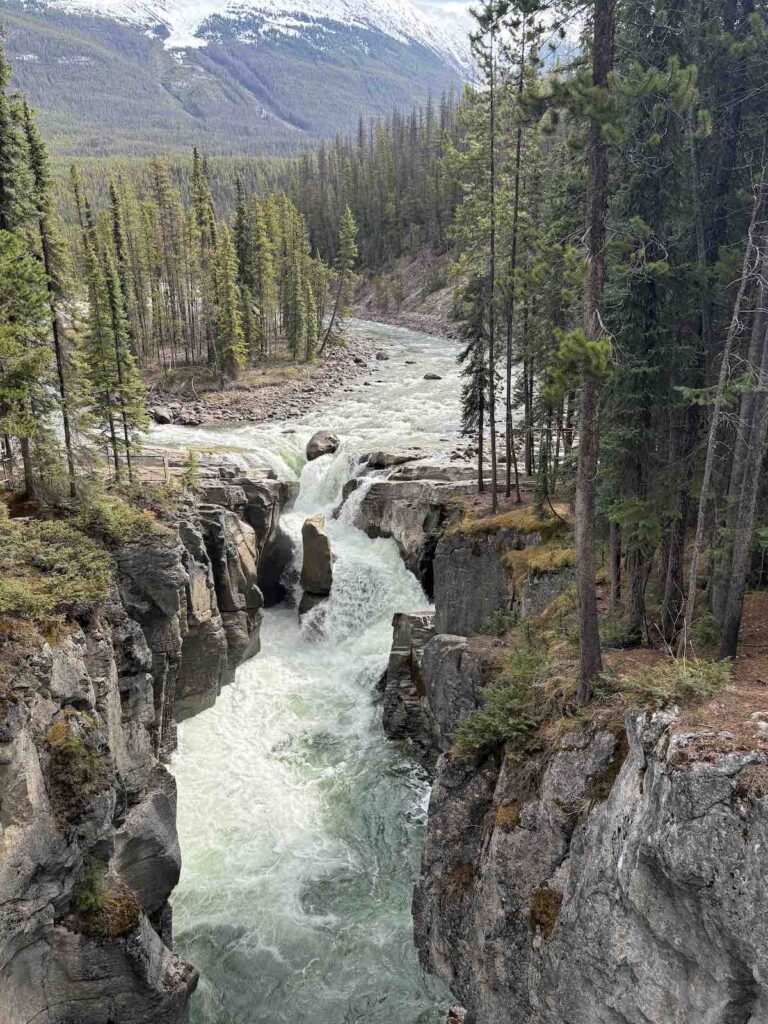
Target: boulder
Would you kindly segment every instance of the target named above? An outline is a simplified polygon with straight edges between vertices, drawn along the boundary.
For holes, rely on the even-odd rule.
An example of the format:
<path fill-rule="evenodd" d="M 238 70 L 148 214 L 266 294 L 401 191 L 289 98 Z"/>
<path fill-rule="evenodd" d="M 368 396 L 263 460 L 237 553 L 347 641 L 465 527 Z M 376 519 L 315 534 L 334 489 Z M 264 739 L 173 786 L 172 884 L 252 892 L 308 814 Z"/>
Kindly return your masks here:
<path fill-rule="evenodd" d="M 299 619 L 312 610 L 325 602 L 327 595 L 320 595 L 304 592 L 302 595 L 298 608 Z"/>
<path fill-rule="evenodd" d="M 172 423 L 174 418 L 171 409 L 167 406 L 163 405 L 161 406 L 157 406 L 150 409 L 150 414 L 156 423 L 161 424 L 168 424 Z"/>
<path fill-rule="evenodd" d="M 312 461 L 323 455 L 335 453 L 340 445 L 340 441 L 338 437 L 330 431 L 321 430 L 312 435 L 306 447 L 306 457 L 308 461 Z"/>
<path fill-rule="evenodd" d="M 405 453 L 394 453 L 383 451 L 370 452 L 367 457 L 363 457 L 368 468 L 373 469 L 386 469 L 413 461 L 419 458 L 419 454 L 416 452 L 411 454 Z"/>
<path fill-rule="evenodd" d="M 384 361 L 389 360 L 389 356 L 387 352 L 382 350 L 377 352 L 375 358 L 380 361 Z"/>
<path fill-rule="evenodd" d="M 325 527 L 325 518 L 321 514 L 307 519 L 302 527 L 303 557 L 300 583 L 303 590 L 312 595 L 323 597 L 330 593 L 333 579 L 333 562 L 330 543 Z"/>
<path fill-rule="evenodd" d="M 178 882 L 181 866 L 181 857 L 175 822 L 175 784 L 169 775 L 171 788 L 170 797 L 162 787 L 150 792 L 143 801 L 131 809 L 122 827 L 115 835 L 115 849 L 111 867 L 136 894 L 147 913 L 153 914 L 163 906 Z"/>
<path fill-rule="evenodd" d="M 442 380 L 442 376 L 432 372 L 429 372 L 424 375 L 423 379 L 427 381 L 437 381 Z"/>
<path fill-rule="evenodd" d="M 295 569 L 292 574 L 294 559 L 294 542 L 285 530 L 279 528 L 274 537 L 262 552 L 258 567 L 258 584 L 263 594 L 266 607 L 271 607 L 284 601 L 289 595 L 289 576 L 295 574 Z"/>

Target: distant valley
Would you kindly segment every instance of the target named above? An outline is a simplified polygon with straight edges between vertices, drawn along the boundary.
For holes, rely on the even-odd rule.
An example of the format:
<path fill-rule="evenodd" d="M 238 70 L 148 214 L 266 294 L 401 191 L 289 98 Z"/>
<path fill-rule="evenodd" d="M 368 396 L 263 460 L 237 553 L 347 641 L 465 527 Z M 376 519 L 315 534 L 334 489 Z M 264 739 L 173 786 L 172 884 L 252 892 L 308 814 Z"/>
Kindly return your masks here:
<path fill-rule="evenodd" d="M 52 150 L 59 155 L 94 156 L 177 152 L 196 144 L 209 152 L 230 153 L 286 154 L 299 151 L 314 139 L 355 130 L 360 116 L 377 117 L 459 89 L 468 69 L 460 31 L 450 36 L 404 0 L 337 0 L 329 4 L 282 2 L 199 6 L 108 0 L 80 2 L 26 3 L 4 0 L 0 5 L 8 55 L 14 70 L 14 85 L 30 97 Z"/>

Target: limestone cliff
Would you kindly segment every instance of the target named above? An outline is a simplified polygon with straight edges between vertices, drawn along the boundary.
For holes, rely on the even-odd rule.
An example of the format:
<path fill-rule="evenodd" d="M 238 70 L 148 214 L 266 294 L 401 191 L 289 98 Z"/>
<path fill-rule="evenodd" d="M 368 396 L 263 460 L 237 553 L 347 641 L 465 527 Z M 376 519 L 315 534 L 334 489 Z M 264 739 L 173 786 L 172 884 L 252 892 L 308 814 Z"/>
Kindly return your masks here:
<path fill-rule="evenodd" d="M 201 486 L 203 501 L 183 503 L 171 521 L 147 531 L 115 553 L 115 582 L 109 599 L 44 642 L 32 636 L 7 647 L 0 696 L 0 1019 L 3 1024 L 178 1024 L 188 1020 L 189 999 L 197 982 L 196 970 L 173 954 L 169 897 L 179 878 L 180 854 L 176 832 L 175 781 L 161 762 L 175 746 L 175 721 L 210 705 L 241 659 L 257 648 L 262 599 L 257 580 L 260 556 L 277 534 L 279 515 L 291 495 L 279 482 L 257 474 L 245 476 L 228 465 L 209 467 Z"/>
<path fill-rule="evenodd" d="M 500 744 L 474 756 L 458 754 L 451 739 L 459 721 L 483 703 L 482 690 L 495 687 L 493 660 L 503 642 L 479 633 L 495 610 L 524 619 L 541 611 L 571 583 L 570 567 L 515 577 L 513 552 L 524 552 L 527 563 L 549 566 L 551 559 L 530 558 L 541 538 L 502 530 L 454 530 L 438 540 L 434 568 L 436 615 L 396 615 L 392 656 L 383 684 L 384 724 L 390 737 L 411 741 L 423 756 L 437 758 L 420 878 L 413 899 L 415 938 L 423 966 L 446 982 L 462 1005 L 450 1018 L 476 1024 L 764 1024 L 768 1019 L 768 890 L 765 885 L 765 853 L 768 848 L 768 741 L 761 711 L 727 728 L 700 724 L 707 716 L 689 719 L 678 709 L 618 712 L 615 705 L 581 718 L 563 718 L 533 754 Z"/>
<path fill-rule="evenodd" d="M 679 728 L 674 714 L 629 714 L 625 733 L 578 726 L 560 739 L 534 778 L 524 765 L 501 753 L 471 763 L 442 758 L 431 800 L 421 879 L 413 899 L 416 940 L 424 966 L 444 978 L 478 1024 L 509 1020 L 545 1024 L 678 1024 L 761 1024 L 768 1019 L 765 854 L 768 837 L 768 749 L 734 749 L 728 738 Z"/>

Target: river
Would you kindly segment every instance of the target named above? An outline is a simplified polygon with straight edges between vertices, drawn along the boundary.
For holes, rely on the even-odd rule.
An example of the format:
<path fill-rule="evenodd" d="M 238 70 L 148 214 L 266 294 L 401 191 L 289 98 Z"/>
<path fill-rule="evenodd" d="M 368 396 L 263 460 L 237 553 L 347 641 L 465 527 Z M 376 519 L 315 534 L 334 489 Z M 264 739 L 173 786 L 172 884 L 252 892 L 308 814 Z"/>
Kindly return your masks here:
<path fill-rule="evenodd" d="M 280 607 L 264 612 L 261 653 L 244 665 L 213 707 L 179 726 L 179 746 L 171 765 L 178 784 L 178 825 L 183 861 L 181 880 L 173 898 L 175 949 L 202 972 L 191 1015 L 197 1024 L 438 1024 L 450 1000 L 447 991 L 420 971 L 412 941 L 410 898 L 418 867 L 428 794 L 427 777 L 405 752 L 384 739 L 372 692 L 388 660 L 393 612 L 424 609 L 428 603 L 417 581 L 405 568 L 392 541 L 370 539 L 341 518 L 329 519 L 361 452 L 418 446 L 444 451 L 457 436 L 459 399 L 455 344 L 399 328 L 357 323 L 353 328 L 373 338 L 391 357 L 324 406 L 290 422 L 208 428 L 157 427 L 152 436 L 158 443 L 229 447 L 300 481 L 299 498 L 283 524 L 297 539 L 305 516 L 324 511 L 336 562 L 320 640 L 309 616 L 300 629 L 295 608 Z M 343 441 L 337 454 L 305 464 L 303 448 L 318 428 L 333 429 Z M 424 381 L 426 371 L 441 375 L 441 381 Z"/>

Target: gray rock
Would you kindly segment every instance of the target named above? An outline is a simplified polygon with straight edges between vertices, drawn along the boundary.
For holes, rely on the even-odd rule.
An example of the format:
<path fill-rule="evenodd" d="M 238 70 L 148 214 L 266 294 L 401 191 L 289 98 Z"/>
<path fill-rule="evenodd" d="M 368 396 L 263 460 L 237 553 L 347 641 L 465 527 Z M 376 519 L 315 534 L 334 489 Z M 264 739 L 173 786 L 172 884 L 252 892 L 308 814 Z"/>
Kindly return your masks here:
<path fill-rule="evenodd" d="M 283 601 L 288 597 L 289 589 L 287 577 L 293 569 L 295 546 L 293 540 L 285 530 L 278 528 L 274 536 L 262 552 L 258 567 L 258 584 L 264 597 L 265 606 L 270 607 Z"/>
<path fill-rule="evenodd" d="M 445 1024 L 469 1024 L 468 1015 L 466 1009 L 456 1004 L 449 1009 L 445 1022 Z"/>
<path fill-rule="evenodd" d="M 419 454 L 399 453 L 393 453 L 382 451 L 376 451 L 363 458 L 368 468 L 376 470 L 384 469 L 403 464 L 413 461 L 419 458 Z"/>
<path fill-rule="evenodd" d="M 577 725 L 556 741 L 535 778 L 511 757 L 439 762 L 430 808 L 421 877 L 414 899 L 415 931 L 422 964 L 443 978 L 477 1024 L 512 1020 L 527 1024 L 626 1024 L 630 1022 L 728 1024 L 737 1020 L 754 1024 L 768 1019 L 768 992 L 762 982 L 768 966 L 768 902 L 762 854 L 768 839 L 768 801 L 750 795 L 749 772 L 766 771 L 768 755 L 758 749 L 733 753 L 727 743 L 718 754 L 711 735 L 679 730 L 673 714 L 632 714 L 626 718 L 626 738 L 593 724 Z"/>
<path fill-rule="evenodd" d="M 299 619 L 302 619 L 306 614 L 324 603 L 327 599 L 327 595 L 320 595 L 304 592 L 300 600 L 298 608 L 298 613 Z"/>
<path fill-rule="evenodd" d="M 387 669 L 381 681 L 384 731 L 388 738 L 394 740 L 406 740 L 412 743 L 423 753 L 431 753 L 434 746 L 434 724 L 424 698 L 424 689 L 420 668 L 424 646 L 434 633 L 432 612 L 415 613 L 396 613 L 392 619 L 393 639 Z"/>
<path fill-rule="evenodd" d="M 138 896 L 147 913 L 152 914 L 163 906 L 178 882 L 181 868 L 181 856 L 177 837 L 175 817 L 176 811 L 175 803 L 162 788 L 150 793 L 129 812 L 124 823 L 114 837 L 114 853 L 110 867 Z"/>
<path fill-rule="evenodd" d="M 306 456 L 308 461 L 312 461 L 321 456 L 335 453 L 340 445 L 340 440 L 336 435 L 329 431 L 319 430 L 310 439 L 306 448 Z"/>
<path fill-rule="evenodd" d="M 425 479 L 400 479 L 398 474 L 416 464 L 398 466 L 388 479 L 372 481 L 354 514 L 354 525 L 361 529 L 370 537 L 390 537 L 395 540 L 406 565 L 418 578 L 429 595 L 432 587 L 432 560 L 437 539 L 437 533 L 446 516 L 448 504 L 451 498 L 472 492 L 475 483 Z"/>
<path fill-rule="evenodd" d="M 16 665 L 8 680 L 12 699 L 0 703 L 0 906 L 0 1020 L 9 1024 L 106 1024 L 117 1020 L 131 1024 L 185 1024 L 198 973 L 169 950 L 142 912 L 136 927 L 123 937 L 106 939 L 83 933 L 72 920 L 73 892 L 86 860 L 97 865 L 105 876 L 116 877 L 108 862 L 111 854 L 149 907 L 164 903 L 179 874 L 174 809 L 151 780 L 157 762 L 151 738 L 155 730 L 152 675 L 145 671 L 149 652 L 114 594 L 59 646 L 30 653 L 28 663 Z M 62 728 L 81 742 L 66 752 L 55 738 Z M 87 755 L 89 787 L 84 793 L 77 761 Z M 161 551 L 151 573 L 167 558 L 166 538 L 158 534 Z M 82 700 L 82 693 L 97 694 L 94 705 Z M 138 601 L 138 592 L 129 580 L 127 590 Z M 150 614 L 142 600 L 140 611 Z"/>
<path fill-rule="evenodd" d="M 380 361 L 384 361 L 389 360 L 389 356 L 387 352 L 381 350 L 376 353 L 375 358 Z"/>
<path fill-rule="evenodd" d="M 421 667 L 424 695 L 434 726 L 433 744 L 436 750 L 448 750 L 452 743 L 452 735 L 460 719 L 474 711 L 480 703 L 479 691 L 490 684 L 493 674 L 493 655 L 502 645 L 500 641 L 485 636 L 467 637 L 438 634 L 427 643 L 422 654 Z"/>
<path fill-rule="evenodd" d="M 424 374 L 423 379 L 427 381 L 437 381 L 442 379 L 442 376 L 431 372 Z"/>
<path fill-rule="evenodd" d="M 303 556 L 300 582 L 304 591 L 316 596 L 327 596 L 331 590 L 333 579 L 333 561 L 329 537 L 325 528 L 325 518 L 321 514 L 306 519 L 302 527 Z"/>
<path fill-rule="evenodd" d="M 437 544 L 433 565 L 436 612 L 436 628 L 438 632 L 466 636 L 487 631 L 494 615 L 500 612 L 509 612 L 512 608 L 515 596 L 513 579 L 502 562 L 504 552 L 518 545 L 518 537 L 507 531 L 496 531 L 489 533 L 467 534 L 445 534 Z"/>
<path fill-rule="evenodd" d="M 520 619 L 523 621 L 538 615 L 575 583 L 575 568 L 565 567 L 553 571 L 533 574 L 529 575 L 523 582 L 520 588 Z"/>
<path fill-rule="evenodd" d="M 167 406 L 163 405 L 161 406 L 156 406 L 150 409 L 150 414 L 156 423 L 161 424 L 168 424 L 172 423 L 174 418 L 171 409 Z"/>

